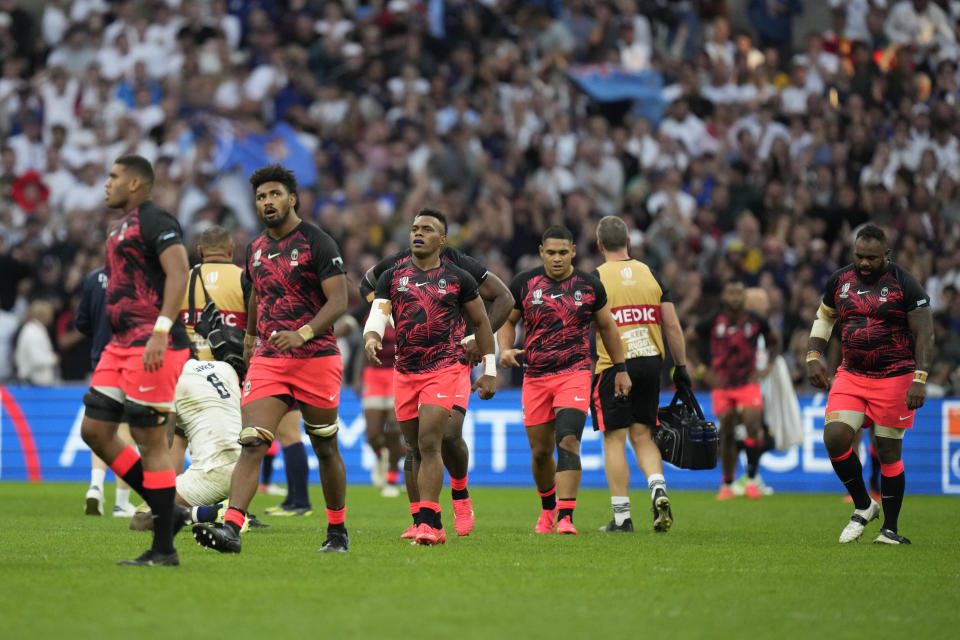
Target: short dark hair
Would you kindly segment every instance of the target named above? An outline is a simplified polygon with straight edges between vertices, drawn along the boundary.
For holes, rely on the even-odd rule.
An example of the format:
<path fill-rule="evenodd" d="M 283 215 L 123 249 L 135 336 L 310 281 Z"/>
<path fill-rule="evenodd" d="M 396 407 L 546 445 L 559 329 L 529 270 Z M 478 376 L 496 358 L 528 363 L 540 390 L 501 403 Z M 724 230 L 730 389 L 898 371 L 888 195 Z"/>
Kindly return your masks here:
<path fill-rule="evenodd" d="M 278 163 L 259 168 L 252 173 L 249 180 L 255 192 L 262 184 L 270 182 L 280 182 L 288 191 L 296 196 L 294 207 L 295 212 L 299 211 L 300 199 L 298 193 L 298 186 L 295 174 Z"/>
<path fill-rule="evenodd" d="M 561 225 L 552 225 L 543 232 L 541 239 L 541 244 L 543 244 L 550 238 L 570 241 L 572 244 L 574 241 L 573 235 L 569 229 Z"/>
<path fill-rule="evenodd" d="M 129 154 L 120 157 L 115 160 L 115 164 L 123 166 L 125 170 L 134 174 L 143 179 L 151 188 L 154 182 L 154 172 L 151 163 L 145 158 L 139 155 L 133 154 Z"/>
<path fill-rule="evenodd" d="M 422 208 L 417 213 L 414 218 L 415 219 L 422 216 L 427 216 L 436 218 L 442 225 L 443 229 L 442 234 L 447 235 L 448 226 L 447 219 L 443 213 L 434 209 L 426 208 Z"/>
<path fill-rule="evenodd" d="M 885 232 L 878 226 L 871 223 L 867 223 L 856 233 L 856 239 L 876 240 L 887 246 L 887 238 Z"/>
<path fill-rule="evenodd" d="M 616 216 L 605 216 L 599 221 L 596 232 L 597 238 L 605 250 L 616 251 L 626 248 L 629 243 L 629 232 L 626 225 L 622 219 Z"/>

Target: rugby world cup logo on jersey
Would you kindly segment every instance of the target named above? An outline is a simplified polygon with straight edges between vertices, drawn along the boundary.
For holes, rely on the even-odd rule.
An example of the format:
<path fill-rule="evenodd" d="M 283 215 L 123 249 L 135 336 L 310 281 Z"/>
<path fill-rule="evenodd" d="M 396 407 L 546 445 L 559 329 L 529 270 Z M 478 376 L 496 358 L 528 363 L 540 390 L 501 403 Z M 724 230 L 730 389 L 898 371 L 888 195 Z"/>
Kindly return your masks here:
<path fill-rule="evenodd" d="M 398 285 L 397 291 L 404 292 L 409 290 L 408 284 L 409 284 L 409 276 L 403 276 L 398 281 Z"/>
<path fill-rule="evenodd" d="M 262 254 L 262 250 L 261 249 L 257 249 L 254 255 L 254 259 L 251 265 L 256 267 L 261 266 L 262 263 L 260 259 Z"/>
<path fill-rule="evenodd" d="M 211 289 L 216 289 L 220 286 L 217 283 L 219 276 L 219 272 L 215 271 L 211 271 L 204 276 L 206 282 L 206 286 Z"/>
<path fill-rule="evenodd" d="M 849 296 L 850 283 L 844 283 L 841 289 L 841 291 L 838 297 L 841 298 L 848 298 Z"/>
<path fill-rule="evenodd" d="M 632 267 L 626 266 L 620 270 L 620 274 L 622 278 L 622 286 L 629 286 L 635 284 L 635 282 L 632 278 Z"/>
<path fill-rule="evenodd" d="M 543 303 L 542 298 L 542 289 L 535 289 L 533 292 L 533 299 L 530 303 L 534 305 L 539 305 Z"/>
<path fill-rule="evenodd" d="M 960 494 L 960 401 L 943 401 L 941 410 L 942 426 L 942 460 L 941 464 L 942 480 L 942 489 L 944 493 L 953 494 Z M 923 415 L 918 412 L 917 417 Z"/>
<path fill-rule="evenodd" d="M 298 249 L 292 249 L 290 256 L 290 266 L 295 266 L 299 265 L 298 260 L 299 253 Z"/>

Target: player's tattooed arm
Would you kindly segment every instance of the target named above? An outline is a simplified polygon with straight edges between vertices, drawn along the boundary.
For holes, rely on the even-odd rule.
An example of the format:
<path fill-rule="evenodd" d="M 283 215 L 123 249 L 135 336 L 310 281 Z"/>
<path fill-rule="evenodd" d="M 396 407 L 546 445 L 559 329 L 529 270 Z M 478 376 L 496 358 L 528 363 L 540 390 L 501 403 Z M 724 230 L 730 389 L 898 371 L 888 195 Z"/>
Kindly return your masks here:
<path fill-rule="evenodd" d="M 908 313 L 907 317 L 909 328 L 914 337 L 914 356 L 916 363 L 916 371 L 913 382 L 908 390 L 906 398 L 907 408 L 913 410 L 923 406 L 926 395 L 926 376 L 932 362 L 935 347 L 932 311 L 929 306 L 925 305 Z"/>
<path fill-rule="evenodd" d="M 512 368 L 519 367 L 521 363 L 515 358 L 523 353 L 523 349 L 517 349 L 513 347 L 516 340 L 516 324 L 520 321 L 522 313 L 520 309 L 514 308 L 508 317 L 506 322 L 501 326 L 496 335 L 500 353 L 500 365 L 505 368 Z"/>

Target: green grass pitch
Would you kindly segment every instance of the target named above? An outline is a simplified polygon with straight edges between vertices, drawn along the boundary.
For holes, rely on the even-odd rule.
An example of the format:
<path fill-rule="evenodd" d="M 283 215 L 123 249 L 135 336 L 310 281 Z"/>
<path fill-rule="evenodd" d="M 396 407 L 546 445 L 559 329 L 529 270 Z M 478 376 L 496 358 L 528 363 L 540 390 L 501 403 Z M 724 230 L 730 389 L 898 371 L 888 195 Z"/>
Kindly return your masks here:
<path fill-rule="evenodd" d="M 575 518 L 580 536 L 539 536 L 532 533 L 540 504 L 534 490 L 473 488 L 477 524 L 474 533 L 462 539 L 453 534 L 448 488 L 441 499 L 450 541 L 439 548 L 411 547 L 397 537 L 410 521 L 405 498 L 383 499 L 373 488 L 353 486 L 348 493 L 349 555 L 317 554 L 326 524 L 322 509 L 307 518 L 264 519 L 274 526 L 245 534 L 243 554 L 227 556 L 200 548 L 186 531 L 178 536 L 180 568 L 117 567 L 115 561 L 136 556 L 149 545 L 149 534 L 127 531 L 127 520 L 82 515 L 85 485 L 0 483 L 0 638 L 395 638 L 748 638 L 895 638 L 905 640 L 960 637 L 960 501 L 950 497 L 907 496 L 899 528 L 914 544 L 901 548 L 870 544 L 880 525 L 873 521 L 861 542 L 841 546 L 836 540 L 852 509 L 837 495 L 774 495 L 757 502 L 738 499 L 720 504 L 708 493 L 673 492 L 675 527 L 667 534 L 653 534 L 647 494 L 633 491 L 633 516 L 638 529 L 634 534 L 603 534 L 596 529 L 610 519 L 609 497 L 602 491 L 582 491 Z M 257 514 L 281 498 L 257 495 L 251 509 Z M 316 506 L 322 498 L 318 485 L 311 486 Z M 106 503 L 112 507 L 112 485 Z"/>

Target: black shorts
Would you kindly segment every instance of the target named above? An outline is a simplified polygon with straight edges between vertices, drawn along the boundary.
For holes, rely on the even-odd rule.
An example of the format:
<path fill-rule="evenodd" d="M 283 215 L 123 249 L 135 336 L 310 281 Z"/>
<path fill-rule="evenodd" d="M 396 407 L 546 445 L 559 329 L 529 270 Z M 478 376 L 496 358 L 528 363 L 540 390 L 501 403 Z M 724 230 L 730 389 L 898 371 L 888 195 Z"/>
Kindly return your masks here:
<path fill-rule="evenodd" d="M 632 390 L 627 398 L 615 398 L 615 369 L 611 367 L 598 374 L 593 375 L 591 393 L 591 413 L 594 431 L 610 431 L 627 428 L 636 422 L 652 427 L 657 423 L 657 414 L 659 406 L 660 380 L 662 361 L 660 356 L 630 358 L 626 361 L 627 371 L 632 381 Z"/>

